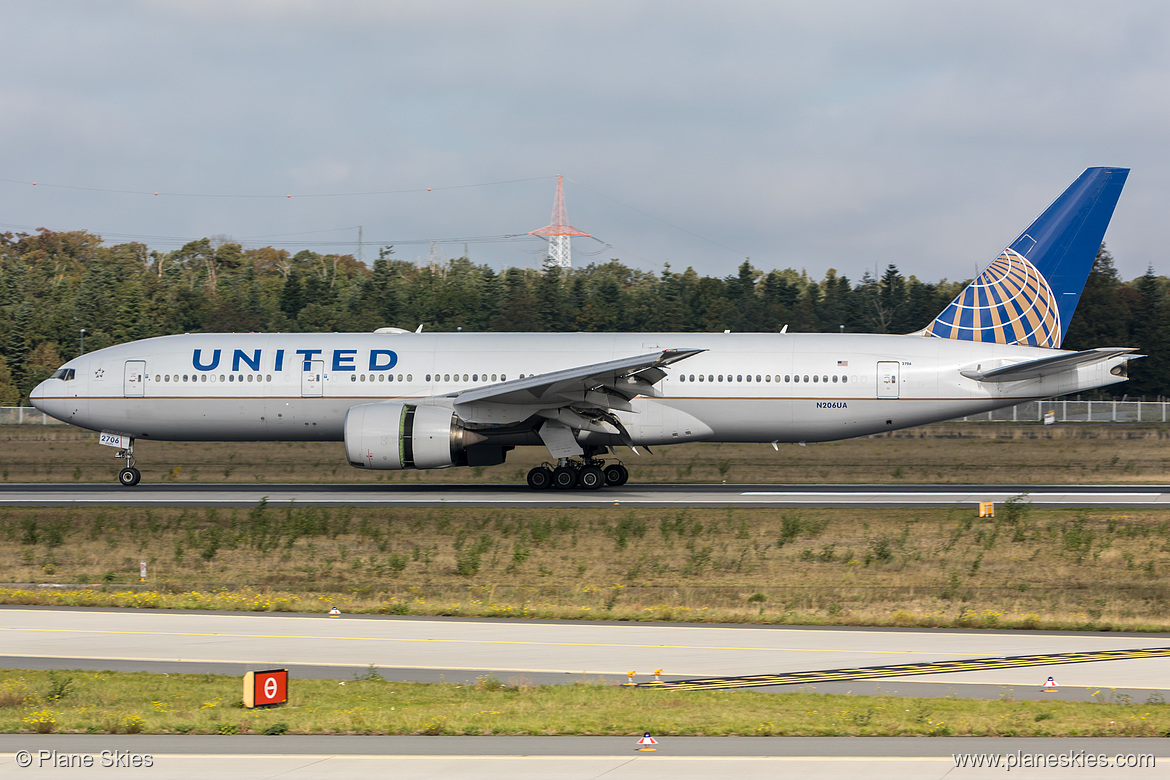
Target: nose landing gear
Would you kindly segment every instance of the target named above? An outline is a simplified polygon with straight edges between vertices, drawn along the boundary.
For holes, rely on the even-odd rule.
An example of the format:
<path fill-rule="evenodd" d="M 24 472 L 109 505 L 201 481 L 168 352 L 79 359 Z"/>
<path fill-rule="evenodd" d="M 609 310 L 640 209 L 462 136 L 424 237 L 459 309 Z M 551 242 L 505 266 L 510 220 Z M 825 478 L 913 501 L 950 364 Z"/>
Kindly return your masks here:
<path fill-rule="evenodd" d="M 139 470 L 134 467 L 136 461 L 135 460 L 133 449 L 133 440 L 132 438 L 126 448 L 118 451 L 115 456 L 125 460 L 125 467 L 121 469 L 118 476 L 118 480 L 120 484 L 126 487 L 132 487 L 138 484 L 141 479 L 141 474 Z"/>

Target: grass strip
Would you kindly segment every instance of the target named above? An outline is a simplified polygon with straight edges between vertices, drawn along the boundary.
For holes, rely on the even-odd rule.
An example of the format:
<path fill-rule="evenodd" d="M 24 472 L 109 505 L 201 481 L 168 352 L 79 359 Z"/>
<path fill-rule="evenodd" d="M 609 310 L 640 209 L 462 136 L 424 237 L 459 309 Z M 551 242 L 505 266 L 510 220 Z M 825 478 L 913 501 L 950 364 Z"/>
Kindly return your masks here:
<path fill-rule="evenodd" d="M 613 620 L 1135 631 L 1170 631 L 1164 604 L 1170 599 L 1170 509 L 1047 509 L 1016 501 L 1000 506 L 994 518 L 979 518 L 974 508 L 496 508 L 312 507 L 257 505 L 249 509 L 110 507 L 0 508 L 0 582 L 33 584 L 0 588 L 2 603 L 73 606 L 325 612 L 333 605 L 348 613 Z M 147 583 L 139 583 L 139 562 L 147 561 Z"/>
<path fill-rule="evenodd" d="M 662 736 L 737 735 L 780 736 L 1170 736 L 1170 709 L 1158 692 L 1141 704 L 1107 690 L 1099 692 L 1100 702 L 969 700 L 939 698 L 870 697 L 803 692 L 705 691 L 684 693 L 638 689 L 586 681 L 574 685 L 536 686 L 518 678 L 504 682 L 487 675 L 473 685 L 404 683 L 385 680 L 374 667 L 349 681 L 292 679 L 289 705 L 268 709 L 244 710 L 241 703 L 242 678 L 218 675 L 0 670 L 0 731 L 11 733 L 381 734 L 432 735 L 638 735 L 646 731 Z"/>
<path fill-rule="evenodd" d="M 619 452 L 631 473 L 631 483 L 902 483 L 997 484 L 1158 483 L 1170 480 L 1170 459 L 1165 456 L 1170 427 L 1164 424 L 1014 424 L 942 423 L 862 438 L 774 449 L 766 444 L 696 443 L 656 448 L 653 455 Z M 502 466 L 420 471 L 362 471 L 347 466 L 341 442 L 162 442 L 138 439 L 136 453 L 145 484 L 206 482 L 245 483 L 508 483 L 523 488 L 527 470 L 550 457 L 544 447 L 519 447 Z M 0 426 L 0 482 L 116 482 L 117 465 L 111 449 L 97 445 L 98 434 L 63 425 Z"/>

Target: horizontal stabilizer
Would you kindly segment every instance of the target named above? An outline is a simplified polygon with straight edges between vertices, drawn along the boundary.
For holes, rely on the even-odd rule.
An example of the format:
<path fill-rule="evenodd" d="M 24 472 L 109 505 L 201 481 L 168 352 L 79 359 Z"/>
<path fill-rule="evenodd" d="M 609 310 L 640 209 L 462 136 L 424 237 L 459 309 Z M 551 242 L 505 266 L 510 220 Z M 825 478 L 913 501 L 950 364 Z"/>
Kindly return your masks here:
<path fill-rule="evenodd" d="M 964 377 L 983 382 L 1001 382 L 1018 381 L 1062 373 L 1079 367 L 1093 364 L 1126 354 L 1130 360 L 1143 356 L 1128 354 L 1136 351 L 1132 348 L 1120 348 L 1106 347 L 1069 353 L 1018 363 L 1014 363 L 984 370 L 978 366 L 974 369 L 965 369 L 960 372 Z"/>

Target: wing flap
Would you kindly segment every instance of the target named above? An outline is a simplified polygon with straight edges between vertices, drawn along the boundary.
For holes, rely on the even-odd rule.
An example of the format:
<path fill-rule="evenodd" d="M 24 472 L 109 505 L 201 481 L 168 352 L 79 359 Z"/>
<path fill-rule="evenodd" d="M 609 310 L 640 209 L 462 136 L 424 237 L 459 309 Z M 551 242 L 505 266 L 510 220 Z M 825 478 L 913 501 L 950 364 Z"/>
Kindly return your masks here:
<path fill-rule="evenodd" d="M 631 399 L 639 395 L 659 396 L 659 391 L 652 385 L 665 375 L 663 367 L 705 351 L 701 349 L 668 349 L 657 352 L 545 373 L 464 391 L 453 396 L 455 407 L 483 402 L 497 404 L 564 406 L 588 400 L 599 407 L 605 396 L 617 396 L 605 406 L 620 408 Z"/>

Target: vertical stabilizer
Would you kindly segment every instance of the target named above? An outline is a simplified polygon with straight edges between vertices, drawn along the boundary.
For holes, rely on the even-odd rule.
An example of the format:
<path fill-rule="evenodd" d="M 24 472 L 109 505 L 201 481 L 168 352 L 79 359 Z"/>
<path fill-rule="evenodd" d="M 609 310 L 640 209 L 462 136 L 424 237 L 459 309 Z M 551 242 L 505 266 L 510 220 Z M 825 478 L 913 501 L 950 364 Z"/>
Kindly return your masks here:
<path fill-rule="evenodd" d="M 922 332 L 927 336 L 973 341 L 1058 348 L 1065 335 L 1128 174 L 1128 168 L 1089 168 L 1047 209 Z"/>

